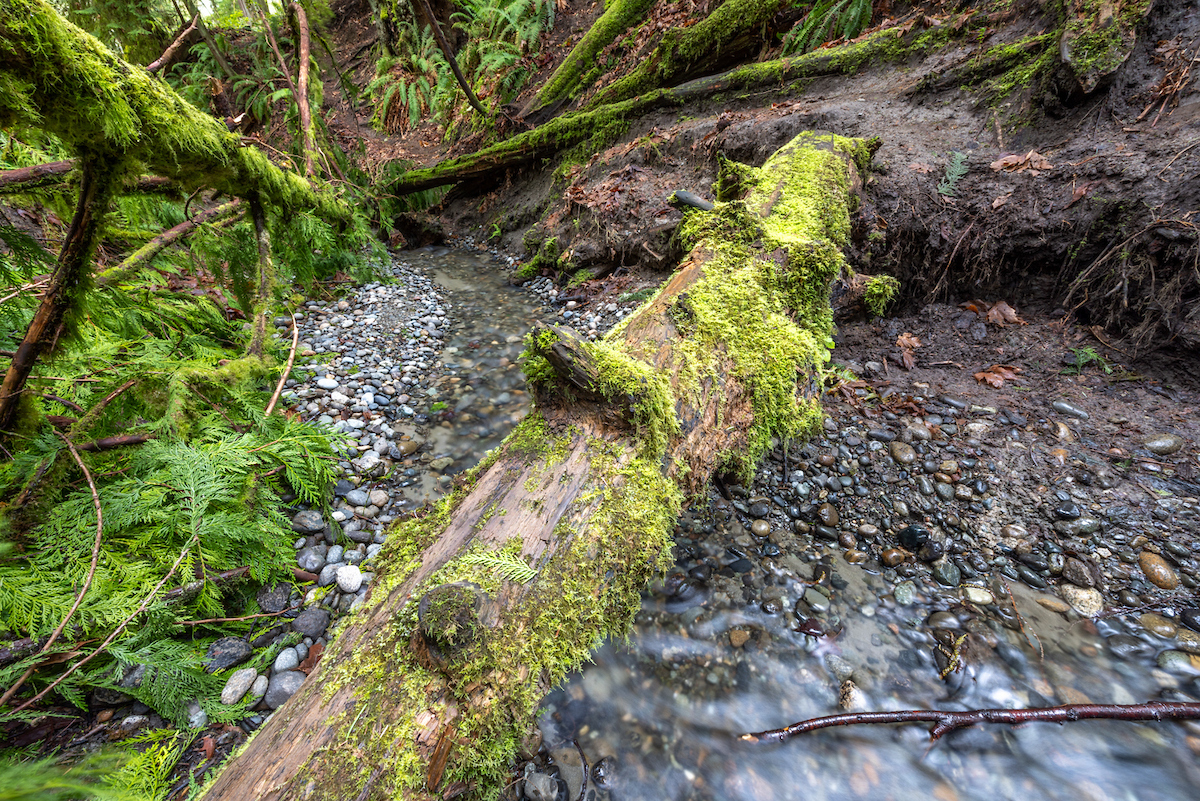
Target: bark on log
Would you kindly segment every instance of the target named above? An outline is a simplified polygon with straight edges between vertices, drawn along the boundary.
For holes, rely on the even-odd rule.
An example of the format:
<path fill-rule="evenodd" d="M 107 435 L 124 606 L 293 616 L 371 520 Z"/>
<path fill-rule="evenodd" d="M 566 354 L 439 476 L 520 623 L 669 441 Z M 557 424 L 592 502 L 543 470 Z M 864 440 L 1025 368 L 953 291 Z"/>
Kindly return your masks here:
<path fill-rule="evenodd" d="M 526 372 L 536 395 L 536 410 L 430 514 L 398 525 L 390 534 L 369 593 L 297 694 L 272 717 L 206 791 L 205 799 L 348 799 L 490 797 L 506 782 L 521 738 L 532 730 L 537 703 L 602 637 L 623 634 L 640 606 L 640 589 L 670 562 L 671 532 L 685 494 L 698 492 L 718 466 L 750 469 L 774 437 L 796 437 L 819 426 L 818 377 L 831 331 L 829 289 L 849 234 L 848 202 L 873 151 L 873 143 L 804 133 L 757 169 L 739 167 L 725 184 L 746 197 L 688 214 L 681 232 L 692 248 L 686 262 L 652 300 L 599 343 L 587 343 L 564 331 L 543 328 L 527 336 Z"/>

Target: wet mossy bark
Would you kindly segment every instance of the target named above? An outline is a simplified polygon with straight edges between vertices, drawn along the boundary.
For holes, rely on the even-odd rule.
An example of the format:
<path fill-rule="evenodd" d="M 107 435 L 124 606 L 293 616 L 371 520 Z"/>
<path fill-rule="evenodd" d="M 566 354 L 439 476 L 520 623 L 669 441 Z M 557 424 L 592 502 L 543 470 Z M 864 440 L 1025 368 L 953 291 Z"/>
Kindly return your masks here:
<path fill-rule="evenodd" d="M 527 336 L 526 370 L 536 398 L 536 410 L 433 511 L 393 527 L 365 604 L 348 622 L 298 693 L 272 717 L 205 792 L 204 799 L 374 799 L 493 798 L 508 778 L 541 698 L 605 638 L 624 634 L 640 606 L 640 590 L 670 563 L 671 532 L 685 497 L 700 491 L 717 467 L 750 468 L 775 437 L 800 436 L 819 424 L 818 387 L 831 332 L 829 290 L 850 230 L 848 208 L 874 145 L 828 135 L 802 134 L 758 169 L 740 168 L 737 197 L 706 211 L 689 212 L 684 228 L 692 250 L 673 278 L 626 322 L 600 342 L 586 342 L 566 330 L 542 328 Z"/>

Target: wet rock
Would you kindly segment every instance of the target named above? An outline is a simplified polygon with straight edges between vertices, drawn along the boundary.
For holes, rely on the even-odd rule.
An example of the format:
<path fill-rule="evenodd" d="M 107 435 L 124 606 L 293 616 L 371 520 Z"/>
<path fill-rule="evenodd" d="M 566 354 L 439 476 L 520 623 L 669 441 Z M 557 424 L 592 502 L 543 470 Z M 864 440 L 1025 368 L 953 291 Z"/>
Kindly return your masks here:
<path fill-rule="evenodd" d="M 315 510 L 306 510 L 297 513 L 292 520 L 292 526 L 293 530 L 303 533 L 315 533 L 323 531 L 325 523 L 320 512 Z"/>
<path fill-rule="evenodd" d="M 1045 589 L 1048 585 L 1047 581 L 1031 568 L 1024 564 L 1019 564 L 1014 567 L 1018 577 L 1023 581 L 1033 587 L 1040 589 Z"/>
<path fill-rule="evenodd" d="M 1118 634 L 1110 637 L 1106 640 L 1106 644 L 1114 656 L 1123 660 L 1139 660 L 1153 656 L 1155 649 L 1147 643 L 1135 637 L 1125 634 Z"/>
<path fill-rule="evenodd" d="M 816 511 L 817 516 L 821 523 L 827 526 L 833 527 L 838 525 L 839 521 L 839 515 L 836 509 L 831 503 L 826 502 L 819 505 Z"/>
<path fill-rule="evenodd" d="M 1089 588 L 1084 588 L 1069 584 L 1064 584 L 1059 588 L 1064 600 L 1073 608 L 1082 615 L 1092 618 L 1103 610 L 1103 598 L 1099 591 Z"/>
<path fill-rule="evenodd" d="M 906 557 L 905 553 L 899 549 L 891 548 L 883 551 L 880 556 L 881 563 L 888 567 L 895 567 L 903 562 Z"/>
<path fill-rule="evenodd" d="M 1073 558 L 1067 558 L 1064 563 L 1062 575 L 1065 580 L 1076 586 L 1087 588 L 1093 587 L 1095 583 L 1091 572 L 1081 560 Z"/>
<path fill-rule="evenodd" d="M 596 787 L 602 790 L 609 790 L 613 788 L 616 771 L 616 760 L 611 756 L 606 756 L 595 763 L 592 767 L 591 774 L 592 780 Z"/>
<path fill-rule="evenodd" d="M 300 687 L 306 678 L 305 674 L 298 671 L 289 670 L 277 673 L 269 679 L 268 687 L 263 700 L 270 709 L 276 709 L 288 700 Z"/>
<path fill-rule="evenodd" d="M 237 665 L 249 659 L 253 651 L 249 643 L 244 639 L 236 637 L 222 637 L 215 641 L 209 646 L 204 659 L 206 672 L 211 673 Z"/>
<path fill-rule="evenodd" d="M 743 629 L 734 629 L 729 632 L 729 639 L 732 646 L 736 648 L 742 647 L 750 638 L 750 633 Z"/>
<path fill-rule="evenodd" d="M 1078 419 L 1085 420 L 1089 420 L 1089 414 L 1085 411 L 1069 403 L 1060 400 L 1052 403 L 1052 407 L 1057 411 L 1061 413 Z"/>
<path fill-rule="evenodd" d="M 753 535 L 761 539 L 769 536 L 771 529 L 769 522 L 763 519 L 757 519 L 752 522 L 751 527 L 751 531 Z"/>
<path fill-rule="evenodd" d="M 1080 518 L 1082 513 L 1077 504 L 1072 501 L 1067 501 L 1058 503 L 1053 510 L 1056 517 L 1063 520 L 1074 520 Z"/>
<path fill-rule="evenodd" d="M 309 608 L 301 612 L 292 622 L 293 629 L 301 634 L 314 640 L 320 637 L 324 632 L 328 625 L 330 617 L 327 611 L 319 609 Z"/>
<path fill-rule="evenodd" d="M 816 589 L 811 587 L 804 592 L 803 599 L 814 612 L 821 613 L 828 611 L 830 607 L 830 599 Z"/>
<path fill-rule="evenodd" d="M 893 440 L 889 446 L 889 452 L 894 460 L 899 464 L 904 465 L 910 465 L 916 461 L 916 453 L 912 446 L 899 440 Z"/>
<path fill-rule="evenodd" d="M 243 698 L 253 685 L 258 677 L 257 671 L 253 668 L 245 668 L 234 672 L 229 677 L 221 693 L 221 702 L 226 705 L 235 704 Z"/>
<path fill-rule="evenodd" d="M 1179 615 L 1179 619 L 1182 624 L 1195 631 L 1200 632 L 1200 608 L 1191 607 L 1180 610 Z"/>
<path fill-rule="evenodd" d="M 922 526 L 916 525 L 909 525 L 900 531 L 898 535 L 899 544 L 909 551 L 916 551 L 929 540 L 930 532 Z"/>
<path fill-rule="evenodd" d="M 1168 650 L 1159 654 L 1156 661 L 1159 667 L 1165 671 L 1174 675 L 1190 677 L 1200 676 L 1200 657 L 1177 650 Z"/>
<path fill-rule="evenodd" d="M 978 605 L 986 605 L 994 603 L 994 597 L 988 590 L 978 587 L 968 586 L 963 589 L 965 599 L 971 603 Z"/>
<path fill-rule="evenodd" d="M 1138 558 L 1140 567 L 1150 582 L 1161 589 L 1172 590 L 1178 587 L 1179 581 L 1178 577 L 1174 571 L 1162 557 L 1150 551 L 1142 551 Z"/>
<path fill-rule="evenodd" d="M 769 502 L 764 499 L 756 499 L 748 506 L 748 513 L 751 518 L 764 518 L 768 517 L 770 510 Z"/>
<path fill-rule="evenodd" d="M 926 562 L 933 562 L 941 558 L 945 552 L 945 544 L 937 540 L 931 539 L 919 548 L 917 555 L 920 560 Z"/>
<path fill-rule="evenodd" d="M 893 595 L 898 605 L 903 606 L 911 605 L 916 600 L 916 585 L 911 581 L 905 581 L 896 585 L 893 591 Z"/>
<path fill-rule="evenodd" d="M 1156 434 L 1146 438 L 1142 443 L 1145 448 L 1156 455 L 1169 455 L 1177 452 L 1183 447 L 1184 442 L 1183 438 L 1177 435 L 1168 433 Z"/>
<path fill-rule="evenodd" d="M 951 561 L 947 559 L 942 559 L 934 564 L 932 574 L 934 579 L 939 583 L 945 586 L 952 587 L 958 586 L 961 580 L 961 573 L 958 567 Z"/>
<path fill-rule="evenodd" d="M 1138 619 L 1139 624 L 1146 630 L 1158 636 L 1165 638 L 1172 638 L 1176 635 L 1177 627 L 1173 622 L 1162 616 L 1154 613 L 1144 613 Z"/>

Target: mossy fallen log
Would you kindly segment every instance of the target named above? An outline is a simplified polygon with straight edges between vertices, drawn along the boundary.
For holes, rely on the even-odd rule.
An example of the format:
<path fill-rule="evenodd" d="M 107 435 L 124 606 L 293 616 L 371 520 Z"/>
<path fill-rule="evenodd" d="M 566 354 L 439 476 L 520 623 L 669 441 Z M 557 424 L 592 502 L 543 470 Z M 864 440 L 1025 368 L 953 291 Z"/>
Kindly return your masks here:
<path fill-rule="evenodd" d="M 920 31 L 909 25 L 902 29 L 885 29 L 860 41 L 801 55 L 742 66 L 720 74 L 693 79 L 673 88 L 656 89 L 635 97 L 588 110 L 563 114 L 533 129 L 481 150 L 444 161 L 431 167 L 407 171 L 386 188 L 388 192 L 401 195 L 432 188 L 493 177 L 505 170 L 545 158 L 584 142 L 592 142 L 597 150 L 607 146 L 627 129 L 631 121 L 661 108 L 678 107 L 722 93 L 741 91 L 783 90 L 796 81 L 822 76 L 853 73 L 873 59 L 900 59 L 910 53 L 930 49 L 956 33 L 943 29 Z"/>
<path fill-rule="evenodd" d="M 757 169 L 729 166 L 721 202 L 712 211 L 690 211 L 681 229 L 691 251 L 671 280 L 639 310 L 598 343 L 584 342 L 564 330 L 542 328 L 528 335 L 525 369 L 536 398 L 536 410 L 434 510 L 393 527 L 364 605 L 354 613 L 299 691 L 263 726 L 202 795 L 206 800 L 491 798 L 506 782 L 523 745 L 530 746 L 537 703 L 605 637 L 624 634 L 640 606 L 640 589 L 670 563 L 671 531 L 685 497 L 699 493 L 716 468 L 750 470 L 774 438 L 800 437 L 820 426 L 819 379 L 831 341 L 830 282 L 841 269 L 850 228 L 848 209 L 875 143 L 805 132 Z"/>

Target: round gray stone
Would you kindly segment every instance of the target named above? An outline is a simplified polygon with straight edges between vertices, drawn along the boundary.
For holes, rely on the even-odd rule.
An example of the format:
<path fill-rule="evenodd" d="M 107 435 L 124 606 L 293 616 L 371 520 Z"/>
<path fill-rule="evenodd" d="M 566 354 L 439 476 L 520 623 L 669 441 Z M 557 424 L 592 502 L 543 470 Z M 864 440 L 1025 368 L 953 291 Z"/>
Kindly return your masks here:
<path fill-rule="evenodd" d="M 258 677 L 257 671 L 252 668 L 245 668 L 236 671 L 230 675 L 221 694 L 221 702 L 226 705 L 232 705 L 241 700 L 253 685 Z"/>
<path fill-rule="evenodd" d="M 314 533 L 322 531 L 325 526 L 325 522 L 319 511 L 313 510 L 306 510 L 297 513 L 292 520 L 292 526 L 295 531 L 306 533 Z"/>
<path fill-rule="evenodd" d="M 293 629 L 305 636 L 315 640 L 323 634 L 328 625 L 330 617 L 328 612 L 324 610 L 311 608 L 303 610 L 292 622 Z"/>
<path fill-rule="evenodd" d="M 300 660 L 296 652 L 293 648 L 289 647 L 281 650 L 274 661 L 273 665 L 273 669 L 276 673 L 293 670 L 300 664 Z"/>
<path fill-rule="evenodd" d="M 290 670 L 277 673 L 269 680 L 268 687 L 264 699 L 265 703 L 272 709 L 278 708 L 285 702 L 300 688 L 306 677 L 303 673 Z"/>
<path fill-rule="evenodd" d="M 336 579 L 338 585 L 342 592 L 349 593 L 353 593 L 357 591 L 362 584 L 362 574 L 360 568 L 354 565 L 348 565 L 338 569 Z"/>

